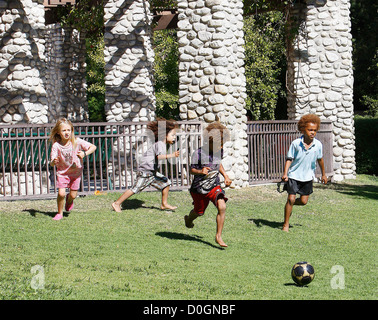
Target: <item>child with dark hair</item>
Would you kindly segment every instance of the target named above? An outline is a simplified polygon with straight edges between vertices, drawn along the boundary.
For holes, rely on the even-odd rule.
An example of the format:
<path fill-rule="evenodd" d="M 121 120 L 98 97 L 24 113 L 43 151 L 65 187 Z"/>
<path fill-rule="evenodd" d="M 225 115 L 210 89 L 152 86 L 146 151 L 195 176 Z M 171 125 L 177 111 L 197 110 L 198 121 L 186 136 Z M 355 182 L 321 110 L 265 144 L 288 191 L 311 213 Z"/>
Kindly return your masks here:
<path fill-rule="evenodd" d="M 194 152 L 192 159 L 190 173 L 194 175 L 190 191 L 193 201 L 194 207 L 189 214 L 184 217 L 186 228 L 193 228 L 193 221 L 204 214 L 207 207 L 210 201 L 217 207 L 218 213 L 216 219 L 217 226 L 215 240 L 221 247 L 227 247 L 227 245 L 222 239 L 222 232 L 225 219 L 227 197 L 226 199 L 225 194 L 220 185 L 219 173 L 223 175 L 226 186 L 230 186 L 231 182 L 221 163 L 223 155 L 223 145 L 229 138 L 229 132 L 227 128 L 217 121 L 207 126 L 204 131 L 204 145 Z"/>
<path fill-rule="evenodd" d="M 315 138 L 320 126 L 320 118 L 314 114 L 303 115 L 298 124 L 298 130 L 303 134 L 300 138 L 296 139 L 291 143 L 286 159 L 282 180 L 287 182 L 287 187 L 288 196 L 284 211 L 284 221 L 282 230 L 288 232 L 289 230 L 289 221 L 292 211 L 294 205 L 306 205 L 310 195 L 313 191 L 313 180 L 315 176 L 316 162 L 318 162 L 321 169 L 322 175 L 321 179 L 323 183 L 327 184 L 327 179 L 325 172 L 323 157 L 322 143 Z M 301 197 L 296 198 L 297 192 Z"/>
<path fill-rule="evenodd" d="M 140 192 L 148 186 L 152 186 L 157 189 L 162 191 L 162 195 L 161 210 L 175 210 L 177 207 L 168 204 L 168 194 L 171 181 L 159 172 L 159 160 L 167 159 L 177 157 L 179 156 L 179 150 L 171 154 L 166 154 L 166 145 L 175 143 L 176 133 L 178 126 L 176 122 L 172 120 L 167 120 L 160 118 L 155 121 L 148 123 L 147 128 L 154 134 L 155 142 L 144 154 L 142 159 L 138 166 L 137 179 L 133 187 L 125 191 L 116 201 L 112 203 L 112 208 L 117 212 L 121 212 L 121 204 L 130 197 L 135 194 Z"/>

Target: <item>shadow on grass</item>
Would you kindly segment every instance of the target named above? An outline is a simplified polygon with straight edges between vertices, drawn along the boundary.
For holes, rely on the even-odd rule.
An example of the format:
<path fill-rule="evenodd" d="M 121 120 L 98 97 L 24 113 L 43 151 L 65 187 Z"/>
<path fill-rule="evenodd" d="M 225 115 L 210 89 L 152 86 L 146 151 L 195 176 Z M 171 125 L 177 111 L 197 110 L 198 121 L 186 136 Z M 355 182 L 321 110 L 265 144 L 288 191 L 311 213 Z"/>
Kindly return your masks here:
<path fill-rule="evenodd" d="M 365 198 L 369 199 L 378 200 L 378 186 L 370 185 L 342 185 L 341 189 L 337 189 L 337 192 L 344 194 Z"/>
<path fill-rule="evenodd" d="M 122 203 L 121 208 L 123 210 L 131 210 L 140 208 L 151 209 L 155 209 L 161 211 L 160 205 L 156 206 L 151 205 L 153 206 L 144 205 L 145 201 L 143 201 L 139 199 L 127 199 Z"/>
<path fill-rule="evenodd" d="M 259 228 L 265 226 L 272 227 L 270 228 L 282 229 L 283 223 L 284 222 L 268 221 L 270 220 L 260 219 L 249 219 L 247 220 L 253 223 Z M 294 226 L 303 226 L 300 224 L 295 224 L 291 225 L 290 223 L 289 228 L 291 228 Z"/>
<path fill-rule="evenodd" d="M 51 217 L 56 217 L 54 216 L 58 213 L 55 211 L 46 211 L 31 209 L 24 209 L 23 212 L 28 212 L 32 217 L 36 217 L 36 215 L 37 213 L 45 215 Z M 68 217 L 70 213 L 71 212 L 63 212 L 63 216 L 66 217 Z"/>
<path fill-rule="evenodd" d="M 141 208 L 144 203 L 144 201 L 137 199 L 127 199 L 127 200 L 123 202 L 121 206 L 122 210 L 133 209 Z"/>
<path fill-rule="evenodd" d="M 202 243 L 208 245 L 212 247 L 220 250 L 224 250 L 224 248 L 216 246 L 209 242 L 202 240 L 200 236 L 193 236 L 185 234 L 173 232 L 157 232 L 156 235 L 166 238 L 175 240 L 179 240 L 194 241 Z"/>
<path fill-rule="evenodd" d="M 376 185 L 364 184 L 357 184 L 337 183 L 330 183 L 326 185 L 320 184 L 313 185 L 318 189 L 324 189 L 322 190 L 329 189 L 334 190 L 342 194 L 354 196 L 364 198 L 376 200 L 378 200 L 378 186 Z"/>
<path fill-rule="evenodd" d="M 304 285 L 302 286 L 295 283 L 285 283 L 284 286 L 293 286 L 301 288 L 308 288 L 308 285 Z"/>
<path fill-rule="evenodd" d="M 272 228 L 282 229 L 282 222 L 268 221 L 270 220 L 260 219 L 248 219 L 248 221 L 253 222 L 257 227 L 268 226 Z"/>

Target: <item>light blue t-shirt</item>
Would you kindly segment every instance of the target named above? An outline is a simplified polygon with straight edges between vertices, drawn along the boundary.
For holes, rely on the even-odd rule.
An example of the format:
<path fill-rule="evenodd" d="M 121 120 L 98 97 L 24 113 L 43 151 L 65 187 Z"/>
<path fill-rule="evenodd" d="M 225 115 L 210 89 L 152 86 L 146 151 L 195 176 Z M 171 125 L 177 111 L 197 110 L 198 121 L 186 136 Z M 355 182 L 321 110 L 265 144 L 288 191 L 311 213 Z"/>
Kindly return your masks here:
<path fill-rule="evenodd" d="M 316 162 L 323 157 L 322 143 L 314 137 L 312 144 L 306 151 L 303 141 L 304 137 L 302 136 L 294 140 L 291 144 L 287 155 L 287 159 L 292 159 L 292 163 L 290 166 L 288 173 L 288 177 L 302 182 L 307 181 L 313 180 L 315 176 Z"/>

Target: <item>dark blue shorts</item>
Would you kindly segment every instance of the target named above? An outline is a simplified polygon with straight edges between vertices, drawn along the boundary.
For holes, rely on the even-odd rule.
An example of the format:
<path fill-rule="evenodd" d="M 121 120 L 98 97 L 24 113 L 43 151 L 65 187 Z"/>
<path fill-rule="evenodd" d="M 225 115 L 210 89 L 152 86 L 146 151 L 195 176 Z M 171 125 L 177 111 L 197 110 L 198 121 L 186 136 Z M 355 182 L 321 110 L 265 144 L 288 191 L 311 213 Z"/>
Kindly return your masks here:
<path fill-rule="evenodd" d="M 297 194 L 297 193 L 301 195 L 310 195 L 312 192 L 313 194 L 313 180 L 302 182 L 303 181 L 299 181 L 289 178 L 287 184 L 287 190 L 288 194 Z"/>

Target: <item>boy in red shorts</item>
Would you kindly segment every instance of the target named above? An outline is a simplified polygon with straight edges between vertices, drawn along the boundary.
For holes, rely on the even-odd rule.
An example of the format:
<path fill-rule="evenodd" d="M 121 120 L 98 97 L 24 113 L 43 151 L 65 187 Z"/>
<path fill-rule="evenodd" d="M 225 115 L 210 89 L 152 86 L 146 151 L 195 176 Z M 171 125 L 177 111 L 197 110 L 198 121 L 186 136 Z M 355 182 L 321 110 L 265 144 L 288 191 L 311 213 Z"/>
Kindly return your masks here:
<path fill-rule="evenodd" d="M 227 247 L 221 237 L 225 218 L 227 197 L 225 197 L 225 193 L 220 186 L 219 172 L 223 175 L 226 187 L 230 185 L 231 181 L 227 175 L 221 163 L 223 155 L 223 145 L 229 138 L 229 132 L 227 128 L 218 122 L 214 122 L 207 126 L 204 132 L 204 138 L 205 144 L 193 153 L 190 172 L 194 177 L 190 190 L 194 206 L 189 215 L 184 216 L 186 227 L 193 228 L 193 221 L 198 217 L 203 215 L 210 201 L 217 207 L 218 213 L 216 218 L 217 226 L 215 241 L 222 247 Z"/>

